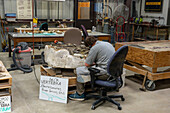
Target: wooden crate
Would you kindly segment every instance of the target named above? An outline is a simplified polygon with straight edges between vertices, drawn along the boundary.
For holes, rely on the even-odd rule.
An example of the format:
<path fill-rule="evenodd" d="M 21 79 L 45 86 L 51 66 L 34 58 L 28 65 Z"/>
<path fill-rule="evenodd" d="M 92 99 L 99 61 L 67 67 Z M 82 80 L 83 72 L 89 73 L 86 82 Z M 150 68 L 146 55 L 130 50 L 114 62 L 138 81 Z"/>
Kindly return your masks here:
<path fill-rule="evenodd" d="M 115 48 L 116 50 L 122 46 L 124 45 L 128 45 L 129 49 L 128 50 L 128 54 L 126 58 L 126 60 L 130 61 L 144 65 L 154 68 L 169 66 L 170 66 L 170 40 L 166 40 L 161 41 L 155 41 L 139 42 L 132 42 L 120 43 L 116 43 Z M 157 46 L 165 45 L 165 43 L 167 47 L 163 49 L 161 49 Z M 152 48 L 154 49 L 149 49 Z"/>
<path fill-rule="evenodd" d="M 7 73 L 5 77 L 0 77 L 0 87 L 9 86 L 13 85 L 12 84 L 12 78 L 8 72 L 5 73 Z"/>
<path fill-rule="evenodd" d="M 125 42 L 121 43 L 117 42 L 115 46 L 115 49 L 118 50 L 121 46 L 126 45 L 128 45 L 128 53 L 126 59 L 130 64 L 125 64 L 124 67 L 125 68 L 127 69 L 143 75 L 146 75 L 147 73 L 147 78 L 154 81 L 157 80 L 170 78 L 170 69 L 164 70 L 159 72 L 158 73 L 157 68 L 162 67 L 170 66 L 170 40 L 163 40 L 159 41 L 155 41 L 137 42 Z M 143 66 L 144 65 L 145 65 L 152 68 L 152 71 L 150 71 Z"/>
<path fill-rule="evenodd" d="M 7 86 L 11 86 L 12 84 L 12 77 L 7 70 L 4 72 L 0 72 L 0 74 L 5 75 L 4 77 L 0 77 L 0 87 Z M 2 63 L 2 62 L 1 61 L 1 63 Z"/>
<path fill-rule="evenodd" d="M 44 75 L 56 77 L 65 78 L 69 79 L 69 81 L 68 88 L 69 86 L 68 90 L 68 94 L 73 94 L 76 88 L 76 75 L 74 73 L 74 69 L 65 69 L 61 68 L 53 69 L 46 68 L 42 66 L 40 66 L 41 75 Z"/>
<path fill-rule="evenodd" d="M 11 95 L 11 86 L 3 86 L 5 87 L 0 87 L 0 96 L 7 96 Z"/>

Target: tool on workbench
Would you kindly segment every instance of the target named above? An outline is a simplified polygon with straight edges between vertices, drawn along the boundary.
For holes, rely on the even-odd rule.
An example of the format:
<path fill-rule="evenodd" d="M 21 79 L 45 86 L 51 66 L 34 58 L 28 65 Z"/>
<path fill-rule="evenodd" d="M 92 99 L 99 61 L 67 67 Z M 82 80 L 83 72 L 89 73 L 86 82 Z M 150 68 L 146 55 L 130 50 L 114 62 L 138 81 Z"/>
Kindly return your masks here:
<path fill-rule="evenodd" d="M 34 17 L 33 20 L 33 26 L 34 28 L 37 27 L 38 19 L 39 18 Z"/>
<path fill-rule="evenodd" d="M 141 15 L 139 18 L 135 18 L 134 22 L 138 24 L 141 24 L 143 21 L 143 17 Z"/>

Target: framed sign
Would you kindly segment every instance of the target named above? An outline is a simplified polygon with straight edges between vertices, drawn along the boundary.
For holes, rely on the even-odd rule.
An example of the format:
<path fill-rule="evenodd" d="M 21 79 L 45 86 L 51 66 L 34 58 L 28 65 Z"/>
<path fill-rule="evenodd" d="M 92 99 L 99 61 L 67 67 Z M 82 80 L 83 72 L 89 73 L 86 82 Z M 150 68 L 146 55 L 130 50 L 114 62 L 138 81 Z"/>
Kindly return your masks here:
<path fill-rule="evenodd" d="M 9 112 L 11 112 L 11 96 L 4 96 L 0 97 L 0 113 Z"/>
<path fill-rule="evenodd" d="M 145 0 L 145 12 L 161 12 L 162 11 L 163 1 L 164 0 Z"/>
<path fill-rule="evenodd" d="M 17 13 L 18 19 L 32 19 L 32 0 L 17 0 Z"/>
<path fill-rule="evenodd" d="M 68 87 L 68 79 L 55 77 L 45 76 L 41 75 L 40 86 L 39 99 L 47 100 L 52 101 L 63 103 L 67 103 Z"/>

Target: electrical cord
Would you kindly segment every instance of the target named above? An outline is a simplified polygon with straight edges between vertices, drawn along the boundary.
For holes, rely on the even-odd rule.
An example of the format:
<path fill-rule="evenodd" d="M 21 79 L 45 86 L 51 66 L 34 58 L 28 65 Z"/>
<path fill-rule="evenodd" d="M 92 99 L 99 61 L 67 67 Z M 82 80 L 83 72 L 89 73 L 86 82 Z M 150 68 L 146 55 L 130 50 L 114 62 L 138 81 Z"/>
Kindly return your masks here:
<path fill-rule="evenodd" d="M 39 84 L 40 84 L 40 80 L 39 82 L 37 75 L 36 74 L 35 68 L 34 61 L 33 59 L 33 67 L 34 73 L 36 80 L 38 83 Z"/>

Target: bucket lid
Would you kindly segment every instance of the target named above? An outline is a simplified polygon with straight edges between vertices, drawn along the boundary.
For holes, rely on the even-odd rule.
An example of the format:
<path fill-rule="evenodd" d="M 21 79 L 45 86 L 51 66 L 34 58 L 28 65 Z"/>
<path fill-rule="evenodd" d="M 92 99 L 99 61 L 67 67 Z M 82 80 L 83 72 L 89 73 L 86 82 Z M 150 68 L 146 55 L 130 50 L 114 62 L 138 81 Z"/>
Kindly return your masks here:
<path fill-rule="evenodd" d="M 19 53 L 27 52 L 31 52 L 32 50 L 29 46 L 28 49 L 24 50 L 19 50 Z M 11 50 L 14 51 L 16 49 L 14 48 Z"/>

